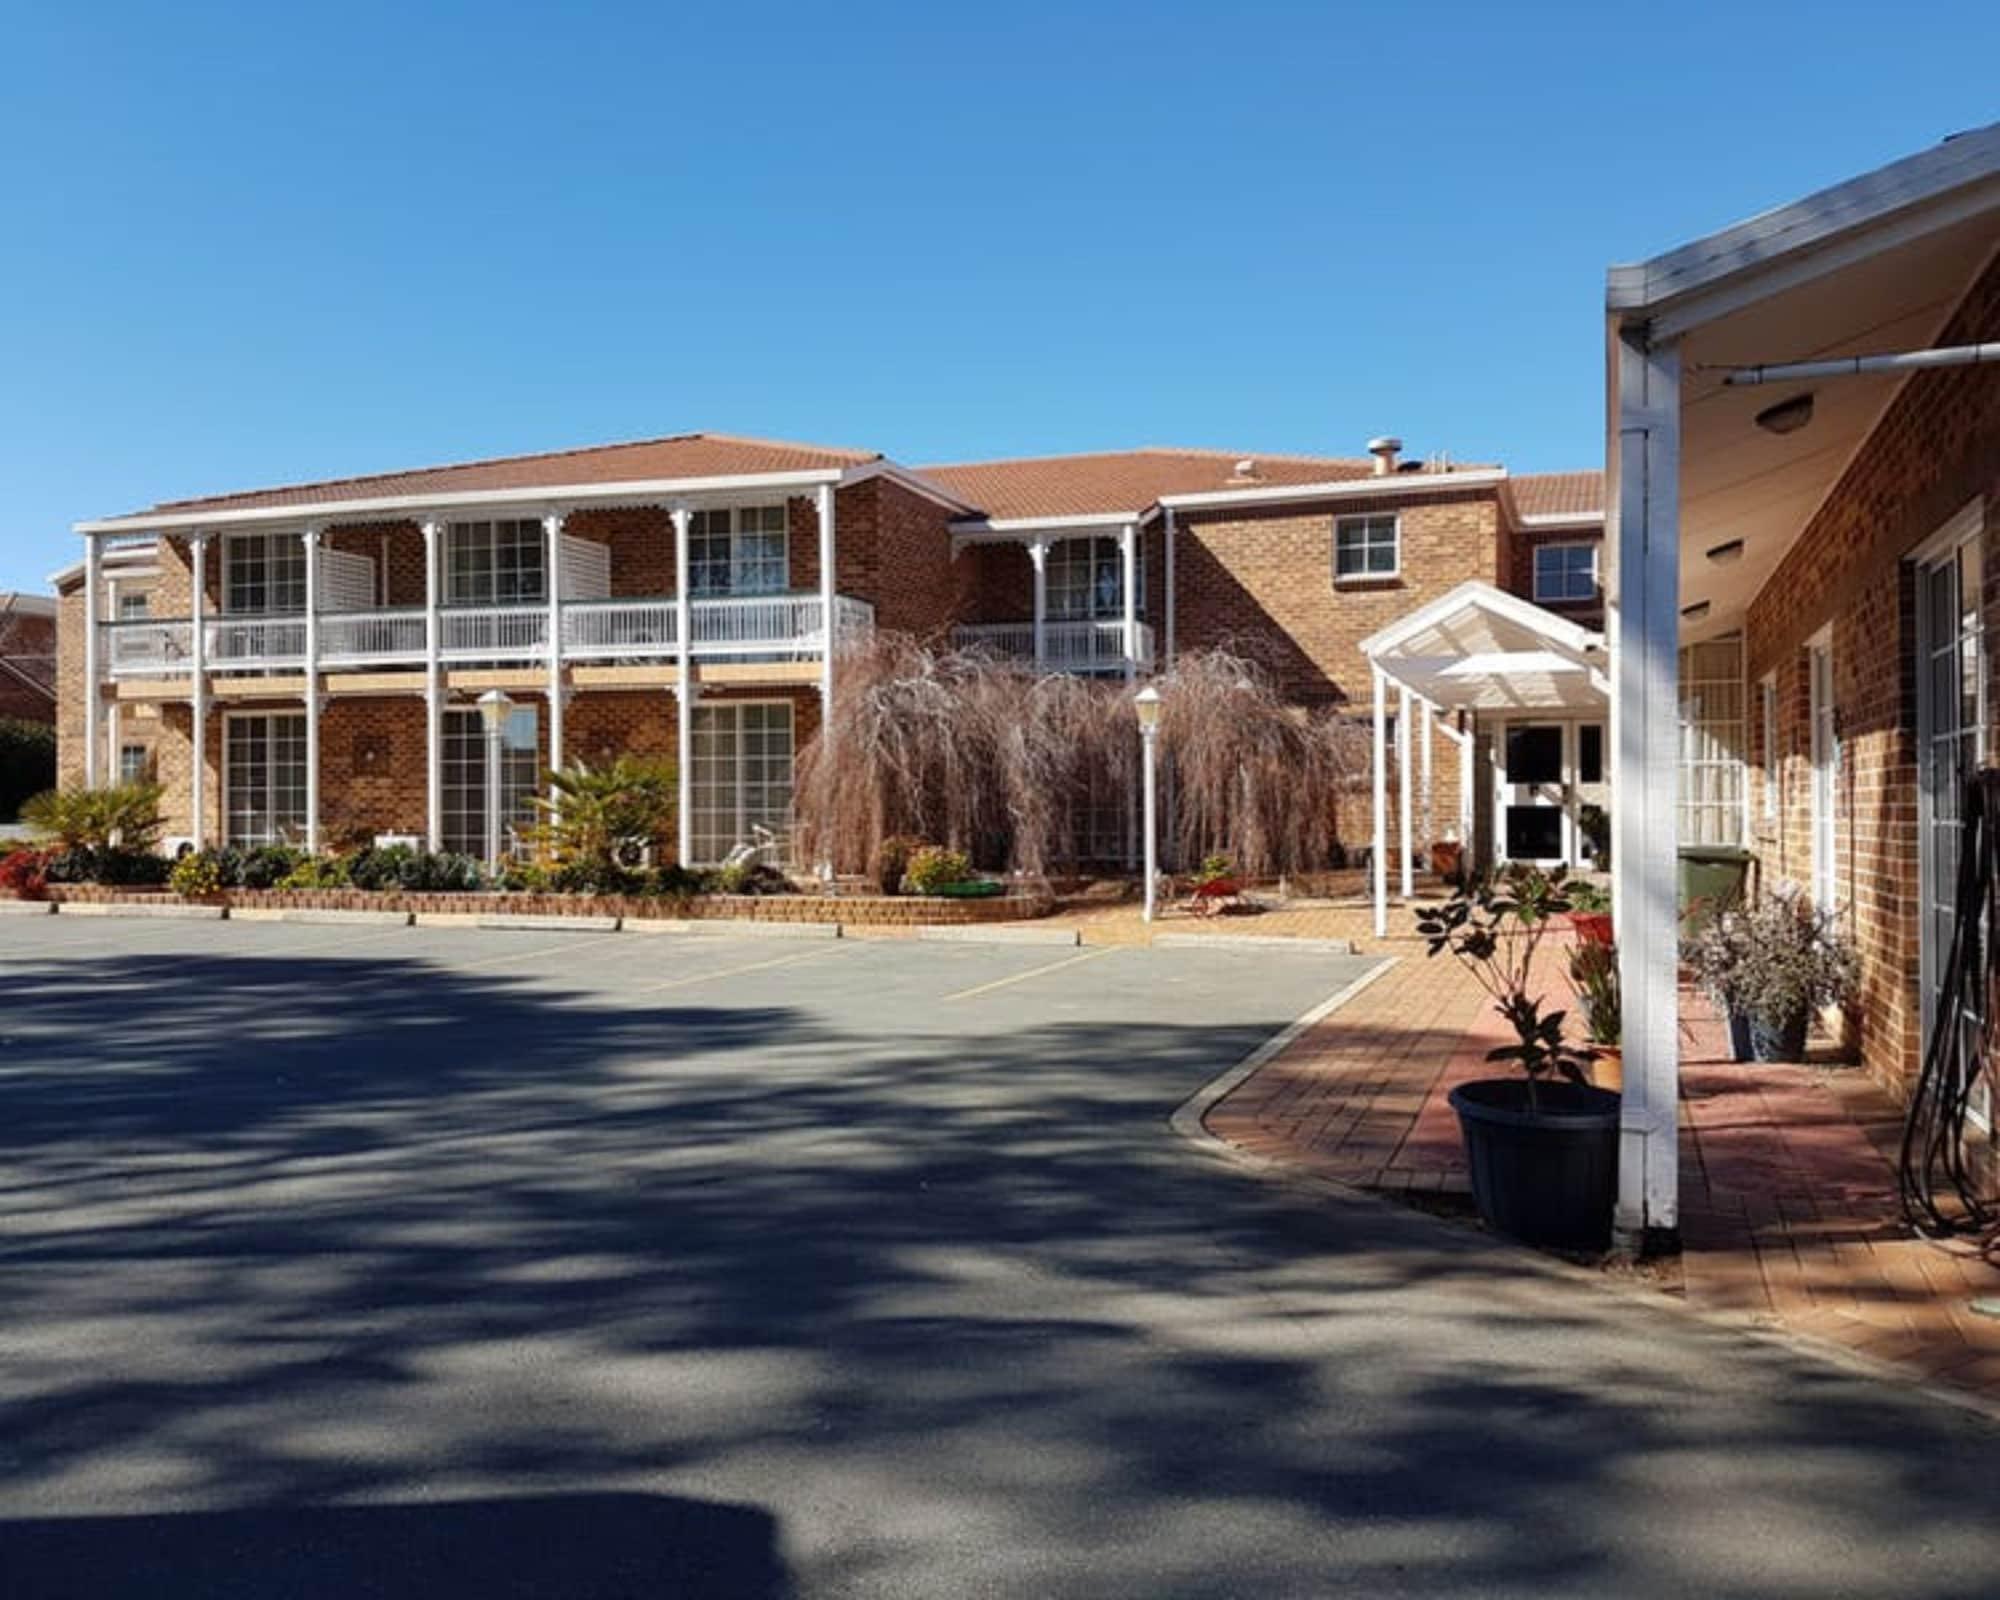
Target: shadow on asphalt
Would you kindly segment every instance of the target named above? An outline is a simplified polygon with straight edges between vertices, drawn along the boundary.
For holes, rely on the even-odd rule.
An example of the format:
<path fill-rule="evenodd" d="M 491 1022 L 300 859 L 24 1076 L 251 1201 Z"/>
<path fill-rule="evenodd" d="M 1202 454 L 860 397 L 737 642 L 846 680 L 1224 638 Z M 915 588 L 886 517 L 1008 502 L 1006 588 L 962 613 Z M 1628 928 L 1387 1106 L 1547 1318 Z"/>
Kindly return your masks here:
<path fill-rule="evenodd" d="M 378 1563 L 385 1540 L 440 1576 L 427 1595 L 783 1594 L 781 1540 L 803 1593 L 1662 1593 L 1962 1593 L 1969 1570 L 2000 1570 L 2000 1485 L 1986 1428 L 1783 1352 L 1548 1280 L 1474 1238 L 1383 1208 L 1315 1201 L 1207 1164 L 1164 1130 L 1174 1104 L 1256 1044 L 1265 1029 L 1051 1020 L 986 1035 L 948 1029 L 937 1006 L 858 1037 L 801 1008 L 626 1005 L 443 966 L 173 956 L 13 962 L 0 995 L 0 1316 L 9 1386 L 0 1415 L 1 1581 L 5 1594 L 415 1594 Z M 160 1568 L 141 1589 L 85 1580 L 150 1549 Z M 564 1583 L 532 1583 L 565 1550 L 584 1552 Z M 345 1587 L 279 1581 L 325 1561 Z"/>

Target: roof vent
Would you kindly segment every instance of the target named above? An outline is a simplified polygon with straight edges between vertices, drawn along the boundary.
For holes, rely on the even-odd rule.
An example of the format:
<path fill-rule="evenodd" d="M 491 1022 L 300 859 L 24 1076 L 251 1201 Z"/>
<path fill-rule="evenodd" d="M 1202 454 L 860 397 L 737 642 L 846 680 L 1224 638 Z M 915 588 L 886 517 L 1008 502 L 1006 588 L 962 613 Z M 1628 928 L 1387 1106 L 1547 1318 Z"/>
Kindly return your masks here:
<path fill-rule="evenodd" d="M 1244 458 L 1237 461 L 1233 466 L 1231 482 L 1255 481 L 1261 478 L 1257 460 L 1253 458 Z"/>
<path fill-rule="evenodd" d="M 1374 471 L 1376 476 L 1385 476 L 1396 472 L 1398 455 L 1402 448 L 1402 440 L 1392 436 L 1381 436 L 1368 440 L 1367 450 L 1375 459 Z"/>

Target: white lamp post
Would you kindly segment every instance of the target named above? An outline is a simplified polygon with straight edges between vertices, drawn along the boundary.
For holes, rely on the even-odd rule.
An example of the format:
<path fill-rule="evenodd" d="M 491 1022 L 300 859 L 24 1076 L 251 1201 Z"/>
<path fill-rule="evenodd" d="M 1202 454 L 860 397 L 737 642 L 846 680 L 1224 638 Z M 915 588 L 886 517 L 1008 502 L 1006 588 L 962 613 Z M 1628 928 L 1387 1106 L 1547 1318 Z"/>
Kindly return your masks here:
<path fill-rule="evenodd" d="M 515 703 L 502 691 L 496 688 L 481 694 L 476 701 L 485 732 L 485 852 L 489 870 L 497 874 L 500 865 L 502 828 L 501 823 L 502 791 L 501 772 L 504 755 L 504 735 Z"/>
<path fill-rule="evenodd" d="M 1148 685 L 1135 696 L 1134 705 L 1143 745 L 1144 920 L 1149 923 L 1155 919 L 1157 891 L 1157 795 L 1156 746 L 1163 700 L 1155 687 Z"/>

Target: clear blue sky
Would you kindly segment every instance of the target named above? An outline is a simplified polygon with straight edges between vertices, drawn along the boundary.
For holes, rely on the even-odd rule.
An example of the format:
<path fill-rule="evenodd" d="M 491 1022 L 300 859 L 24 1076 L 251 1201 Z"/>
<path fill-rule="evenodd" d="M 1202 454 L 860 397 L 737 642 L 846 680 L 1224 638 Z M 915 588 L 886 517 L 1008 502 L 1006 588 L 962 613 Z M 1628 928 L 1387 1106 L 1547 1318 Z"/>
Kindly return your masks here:
<path fill-rule="evenodd" d="M 178 495 L 707 427 L 877 448 L 907 462 L 1161 442 L 1350 454 L 1372 433 L 1532 471 L 1601 459 L 1603 271 L 1999 116 L 2000 5 L 1973 4 L 1702 6 L 962 6 L 96 5 L 10 2 L 0 15 L 0 587 L 35 587 L 77 547 L 69 524 Z"/>

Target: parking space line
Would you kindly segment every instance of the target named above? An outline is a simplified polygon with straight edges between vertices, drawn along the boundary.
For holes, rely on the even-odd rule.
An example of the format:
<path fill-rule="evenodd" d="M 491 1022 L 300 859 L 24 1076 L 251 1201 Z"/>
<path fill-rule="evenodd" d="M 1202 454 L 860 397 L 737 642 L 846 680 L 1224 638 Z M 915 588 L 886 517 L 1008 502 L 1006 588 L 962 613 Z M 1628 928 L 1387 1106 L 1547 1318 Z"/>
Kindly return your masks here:
<path fill-rule="evenodd" d="M 510 951 L 475 960 L 457 960 L 446 958 L 450 966 L 461 969 L 485 967 L 509 961 L 552 955 L 583 949 L 617 939 L 616 933 L 582 938 L 575 935 L 566 935 L 560 943 L 523 950 Z"/>
<path fill-rule="evenodd" d="M 1016 974 L 942 996 L 941 1001 L 966 999 L 982 995 L 1084 962 L 1098 959 L 1116 952 L 1114 947 L 1101 947 Z"/>
<path fill-rule="evenodd" d="M 622 996 L 648 994 L 747 973 L 800 963 L 843 953 L 838 945 L 830 942 L 829 947 L 720 969 L 712 969 L 649 985 L 620 986 L 618 993 Z"/>

